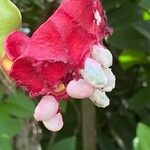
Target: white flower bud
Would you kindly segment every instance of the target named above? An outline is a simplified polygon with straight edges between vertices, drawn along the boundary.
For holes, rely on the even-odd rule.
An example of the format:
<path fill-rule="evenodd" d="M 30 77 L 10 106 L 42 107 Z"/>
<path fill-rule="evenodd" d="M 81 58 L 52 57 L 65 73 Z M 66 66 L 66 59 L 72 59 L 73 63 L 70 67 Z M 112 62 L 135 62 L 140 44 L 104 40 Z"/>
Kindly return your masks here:
<path fill-rule="evenodd" d="M 113 91 L 111 90 L 115 88 L 116 78 L 112 71 L 110 70 L 112 69 L 107 68 L 109 69 L 104 69 L 104 71 L 107 77 L 108 81 L 107 85 L 104 86 L 103 90 L 104 92 L 108 92 Z"/>
<path fill-rule="evenodd" d="M 90 98 L 91 100 L 96 106 L 104 108 L 108 106 L 109 106 L 110 102 L 109 98 L 106 96 L 105 92 L 103 92 L 97 89 L 97 91 L 96 89 L 94 95 Z"/>
<path fill-rule="evenodd" d="M 93 47 L 92 54 L 92 58 L 99 62 L 104 68 L 108 68 L 112 66 L 113 61 L 113 57 L 110 51 L 102 46 L 100 45 L 94 45 Z"/>
<path fill-rule="evenodd" d="M 108 81 L 107 82 L 107 77 L 104 72 L 100 64 L 93 59 L 89 58 L 87 58 L 85 62 L 85 66 L 83 70 L 80 70 L 80 72 L 83 78 L 93 86 L 97 88 L 102 88 L 106 85 Z"/>

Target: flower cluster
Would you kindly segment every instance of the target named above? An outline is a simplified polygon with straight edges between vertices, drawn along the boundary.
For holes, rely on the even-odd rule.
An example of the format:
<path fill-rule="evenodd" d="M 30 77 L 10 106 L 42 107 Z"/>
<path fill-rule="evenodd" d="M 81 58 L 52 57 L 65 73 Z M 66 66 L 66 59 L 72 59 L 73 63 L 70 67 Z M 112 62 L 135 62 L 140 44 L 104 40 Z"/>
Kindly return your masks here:
<path fill-rule="evenodd" d="M 98 107 L 105 107 L 109 105 L 109 100 L 105 93 L 105 92 L 109 92 L 115 87 L 115 77 L 110 68 L 112 64 L 112 56 L 109 50 L 107 50 L 102 41 L 109 36 L 112 32 L 111 28 L 108 26 L 107 21 L 101 2 L 98 0 L 63 0 L 61 5 L 51 17 L 35 31 L 33 35 L 30 37 L 19 31 L 15 31 L 8 36 L 5 43 L 6 54 L 3 59 L 3 66 L 11 78 L 20 86 L 21 86 L 28 91 L 31 97 L 43 96 L 42 100 L 39 103 L 35 111 L 35 117 L 37 121 L 42 121 L 47 128 L 52 131 L 57 131 L 61 129 L 63 125 L 63 122 L 61 114 L 59 110 L 59 101 L 63 99 L 67 99 L 69 96 L 78 99 L 90 98 Z"/>

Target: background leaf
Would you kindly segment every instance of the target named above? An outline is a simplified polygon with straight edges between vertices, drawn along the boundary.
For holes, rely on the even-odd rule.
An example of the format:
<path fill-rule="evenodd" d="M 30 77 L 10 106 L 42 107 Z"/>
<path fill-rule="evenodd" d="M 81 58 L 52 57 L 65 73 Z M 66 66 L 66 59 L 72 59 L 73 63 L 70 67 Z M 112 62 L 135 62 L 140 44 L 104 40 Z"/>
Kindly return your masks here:
<path fill-rule="evenodd" d="M 59 149 L 64 150 L 75 150 L 76 148 L 76 137 L 69 137 L 71 138 L 66 138 L 56 143 L 54 144 L 56 145 L 54 145 L 52 150 L 61 150 Z"/>
<path fill-rule="evenodd" d="M 134 150 L 149 150 L 150 135 L 150 127 L 149 127 L 142 123 L 139 123 L 137 129 L 137 136 L 135 140 L 134 141 Z"/>

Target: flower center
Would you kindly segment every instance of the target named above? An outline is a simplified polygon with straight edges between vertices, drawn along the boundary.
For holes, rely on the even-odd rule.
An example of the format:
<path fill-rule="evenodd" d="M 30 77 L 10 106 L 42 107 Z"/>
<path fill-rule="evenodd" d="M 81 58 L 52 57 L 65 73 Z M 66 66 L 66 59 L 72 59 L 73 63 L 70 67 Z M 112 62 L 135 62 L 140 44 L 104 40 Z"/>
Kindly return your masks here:
<path fill-rule="evenodd" d="M 61 84 L 58 84 L 55 90 L 55 92 L 59 92 L 57 93 L 64 91 L 66 88 L 64 84 L 63 83 L 59 83 Z"/>

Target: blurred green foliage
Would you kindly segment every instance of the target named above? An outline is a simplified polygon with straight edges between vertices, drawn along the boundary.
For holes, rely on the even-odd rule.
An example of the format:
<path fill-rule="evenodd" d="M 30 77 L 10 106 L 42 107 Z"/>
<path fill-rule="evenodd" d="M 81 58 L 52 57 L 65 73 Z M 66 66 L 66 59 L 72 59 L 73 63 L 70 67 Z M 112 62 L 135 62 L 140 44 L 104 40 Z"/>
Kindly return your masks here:
<path fill-rule="evenodd" d="M 150 0 L 103 0 L 104 7 L 107 13 L 109 22 L 114 30 L 114 35 L 107 40 L 107 45 L 113 54 L 114 58 L 113 72 L 117 75 L 117 83 L 116 88 L 109 96 L 111 100 L 111 105 L 106 109 L 96 108 L 97 116 L 96 120 L 97 122 L 97 150 L 149 150 L 150 148 Z M 14 95 L 8 91 L 7 87 L 0 83 L 0 150 L 11 150 L 13 147 L 13 140 L 15 135 L 19 133 L 23 125 L 23 120 L 26 118 L 31 118 L 35 107 L 32 101 L 29 100 L 28 96 L 18 90 Z M 43 132 L 41 143 L 43 150 L 50 150 L 51 143 L 49 143 L 50 137 L 54 138 L 52 150 L 81 150 L 82 148 L 81 109 L 81 101 L 70 101 L 68 102 L 63 102 L 62 106 L 64 111 L 65 125 L 64 129 L 55 135 L 54 135 L 49 132 L 42 126 Z M 59 4 L 57 0 L 53 1 L 43 0 L 14 0 L 21 11 L 23 16 L 23 22 L 22 29 L 30 35 L 31 35 L 33 31 L 55 11 Z"/>
<path fill-rule="evenodd" d="M 19 133 L 23 126 L 24 121 L 22 121 L 26 118 L 28 118 L 32 117 L 34 110 L 35 106 L 28 96 L 23 93 L 19 91 L 15 92 L 17 93 L 6 94 L 5 91 L 3 94 L 1 90 L 0 107 L 0 150 L 11 150 L 12 148 L 12 142 L 15 135 Z"/>

